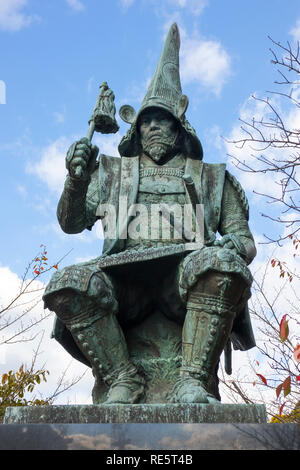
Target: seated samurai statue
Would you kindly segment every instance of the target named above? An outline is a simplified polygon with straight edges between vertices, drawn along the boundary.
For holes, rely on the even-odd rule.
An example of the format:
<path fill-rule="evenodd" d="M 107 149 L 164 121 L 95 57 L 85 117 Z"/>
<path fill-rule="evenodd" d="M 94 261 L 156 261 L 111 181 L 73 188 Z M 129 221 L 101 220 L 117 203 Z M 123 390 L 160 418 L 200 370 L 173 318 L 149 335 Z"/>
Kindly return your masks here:
<path fill-rule="evenodd" d="M 58 270 L 52 277 L 44 293 L 45 307 L 56 313 L 55 337 L 69 352 L 91 367 L 95 381 L 92 394 L 94 404 L 100 402 L 99 391 L 104 382 L 107 390 L 104 404 L 126 404 L 145 403 L 146 383 L 145 377 L 131 358 L 124 332 L 130 325 L 139 326 L 156 308 L 170 321 L 180 327 L 181 341 L 181 364 L 168 399 L 172 403 L 220 403 L 220 395 L 216 386 L 216 374 L 221 355 L 230 342 L 234 349 L 247 350 L 256 346 L 248 309 L 252 279 L 248 266 L 256 255 L 256 248 L 248 224 L 248 204 L 244 191 L 236 178 L 227 171 L 225 164 L 204 163 L 201 143 L 185 116 L 188 103 L 188 97 L 182 94 L 179 71 L 179 33 L 177 25 L 173 24 L 169 31 L 154 75 L 138 113 L 130 106 L 122 106 L 118 114 L 131 126 L 118 147 L 121 158 L 102 155 L 98 156 L 98 149 L 86 137 L 74 143 L 67 152 L 66 163 L 68 171 L 63 192 L 58 205 L 58 219 L 64 233 L 75 234 L 91 228 L 100 219 L 107 224 L 103 207 L 115 207 L 117 229 L 115 237 L 105 237 L 102 255 L 93 260 Z M 159 228 L 154 235 L 142 229 L 138 237 L 129 237 L 130 224 L 137 222 L 137 213 L 129 211 L 134 204 L 148 208 L 161 203 L 166 207 L 191 205 L 195 223 L 195 202 L 203 207 L 203 243 L 195 248 L 189 248 L 194 239 L 186 234 L 164 238 Z M 173 216 L 173 234 L 179 216 Z M 124 200 L 128 211 L 124 217 Z M 189 184 L 195 193 L 188 190 Z"/>

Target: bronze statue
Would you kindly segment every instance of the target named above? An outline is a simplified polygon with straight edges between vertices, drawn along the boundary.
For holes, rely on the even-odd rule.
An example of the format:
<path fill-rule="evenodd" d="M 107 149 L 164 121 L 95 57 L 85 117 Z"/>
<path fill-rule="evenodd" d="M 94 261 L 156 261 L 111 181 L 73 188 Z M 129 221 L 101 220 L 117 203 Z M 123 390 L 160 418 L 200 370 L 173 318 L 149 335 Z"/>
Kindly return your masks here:
<path fill-rule="evenodd" d="M 227 361 L 231 342 L 235 349 L 247 350 L 255 345 L 247 304 L 252 280 L 248 265 L 256 254 L 255 244 L 248 226 L 248 203 L 240 184 L 226 169 L 224 164 L 210 164 L 202 162 L 203 153 L 200 141 L 185 116 L 189 98 L 182 94 L 179 73 L 179 31 L 175 23 L 170 29 L 156 70 L 140 109 L 137 115 L 131 106 L 122 106 L 118 114 L 131 126 L 119 145 L 120 158 L 101 155 L 97 160 L 98 148 L 90 143 L 93 127 L 88 137 L 74 143 L 68 151 L 66 163 L 69 172 L 58 207 L 58 220 L 65 233 L 78 233 L 93 226 L 99 218 L 107 229 L 107 208 L 113 208 L 116 219 L 114 237 L 109 229 L 101 256 L 89 262 L 67 267 L 54 274 L 44 294 L 45 306 L 57 314 L 53 335 L 75 358 L 91 366 L 95 381 L 92 394 L 94 404 L 102 401 L 100 390 L 103 383 L 108 387 L 104 404 L 146 402 L 147 378 L 133 355 L 129 346 L 136 339 L 134 334 L 129 341 L 126 333 L 131 327 L 136 331 L 149 318 L 150 329 L 144 338 L 145 343 L 151 343 L 151 329 L 160 325 L 156 317 L 151 317 L 156 308 L 166 320 L 171 333 L 173 326 L 180 331 L 180 366 L 167 400 L 177 403 L 219 403 L 217 370 L 221 354 L 225 349 Z M 149 211 L 158 205 L 165 208 L 176 206 L 180 212 L 170 217 L 171 237 L 163 237 L 163 217 L 151 217 L 157 224 L 155 231 L 132 208 Z M 191 206 L 192 220 L 191 227 L 183 233 L 176 229 L 181 223 L 181 209 Z M 105 111 L 114 122 L 113 95 L 106 83 L 101 92 L 106 98 Z M 196 207 L 203 207 L 203 240 L 194 244 L 199 220 Z M 110 122 L 108 132 L 115 132 L 118 126 Z"/>

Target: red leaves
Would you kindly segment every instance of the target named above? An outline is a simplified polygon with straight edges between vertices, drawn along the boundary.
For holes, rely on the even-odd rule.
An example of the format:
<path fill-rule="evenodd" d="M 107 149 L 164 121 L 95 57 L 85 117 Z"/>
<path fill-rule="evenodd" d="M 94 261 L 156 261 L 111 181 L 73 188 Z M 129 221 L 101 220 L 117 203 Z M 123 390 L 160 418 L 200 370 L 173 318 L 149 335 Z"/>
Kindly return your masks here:
<path fill-rule="evenodd" d="M 281 383 L 276 389 L 276 397 L 278 398 L 281 392 L 283 385 L 283 383 Z"/>
<path fill-rule="evenodd" d="M 285 397 L 290 393 L 291 389 L 291 378 L 292 377 L 288 376 L 283 383 L 284 397 Z"/>
<path fill-rule="evenodd" d="M 261 379 L 265 385 L 267 385 L 267 381 L 265 377 L 264 376 L 260 374 L 255 374 Z"/>
<path fill-rule="evenodd" d="M 291 389 L 291 378 L 289 375 L 276 389 L 276 394 L 277 398 L 278 398 L 283 388 L 284 393 L 284 397 L 285 397 L 290 393 Z"/>
<path fill-rule="evenodd" d="M 287 315 L 284 315 L 280 323 L 280 337 L 282 342 L 283 342 L 287 339 L 289 332 L 288 323 L 286 319 Z"/>
<path fill-rule="evenodd" d="M 280 406 L 279 411 L 279 415 L 281 416 L 282 415 L 282 411 L 285 404 L 285 402 Z"/>
<path fill-rule="evenodd" d="M 33 267 L 33 273 L 37 276 L 41 275 L 43 272 L 47 272 L 49 269 L 54 268 L 58 270 L 58 263 L 52 266 L 48 267 L 48 265 L 47 260 L 48 262 L 46 247 L 46 246 L 42 244 L 41 243 L 40 248 L 42 248 L 41 253 L 33 259 L 33 263 L 31 264 L 35 263 Z"/>
<path fill-rule="evenodd" d="M 286 269 L 286 263 L 281 261 L 277 259 L 272 259 L 271 262 L 271 264 L 273 268 L 277 265 L 278 268 L 279 266 L 280 272 L 279 278 L 284 278 L 286 274 L 290 283 L 293 279 L 293 275 Z"/>

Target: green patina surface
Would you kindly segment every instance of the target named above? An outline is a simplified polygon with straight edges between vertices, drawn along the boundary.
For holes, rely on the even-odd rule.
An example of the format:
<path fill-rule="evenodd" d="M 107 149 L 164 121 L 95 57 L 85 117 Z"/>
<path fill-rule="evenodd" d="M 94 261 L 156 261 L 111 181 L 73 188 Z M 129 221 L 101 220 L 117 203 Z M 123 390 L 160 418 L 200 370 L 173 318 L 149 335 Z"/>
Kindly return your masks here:
<path fill-rule="evenodd" d="M 252 277 L 248 267 L 257 252 L 248 224 L 248 203 L 241 185 L 226 169 L 224 164 L 204 163 L 201 143 L 185 116 L 189 99 L 182 93 L 179 70 L 179 33 L 177 25 L 173 24 L 169 31 L 154 75 L 138 113 L 129 105 L 122 106 L 118 115 L 131 126 L 119 145 L 120 158 L 97 154 L 99 149 L 90 142 L 95 131 L 103 133 L 115 132 L 119 129 L 115 119 L 114 95 L 105 81 L 101 86 L 95 109 L 89 123 L 88 136 L 71 145 L 66 158 L 68 173 L 57 211 L 59 223 L 66 233 L 79 233 L 86 229 L 91 229 L 97 220 L 101 219 L 106 236 L 101 257 L 62 269 L 53 276 L 44 294 L 45 306 L 57 314 L 53 335 L 71 355 L 91 367 L 95 382 L 92 394 L 94 404 L 176 403 L 188 407 L 197 404 L 220 404 L 217 372 L 221 353 L 226 350 L 226 368 L 229 373 L 231 343 L 234 349 L 246 350 L 255 346 L 247 302 L 250 296 Z M 167 212 L 151 218 L 156 224 L 155 236 L 147 218 L 153 207 L 162 204 Z M 189 229 L 179 233 L 178 227 L 187 224 L 183 216 L 186 207 L 190 209 Z M 163 229 L 166 216 L 171 230 L 167 237 Z M 169 408 L 161 407 L 161 414 Z"/>
<path fill-rule="evenodd" d="M 266 422 L 266 414 L 264 405 L 226 404 L 222 405 L 216 404 L 136 404 L 132 405 L 59 405 L 47 407 L 12 407 L 7 409 L 5 417 L 5 424 L 72 423 L 80 423 L 84 424 L 93 423 L 205 423 L 260 423 L 262 424 Z"/>

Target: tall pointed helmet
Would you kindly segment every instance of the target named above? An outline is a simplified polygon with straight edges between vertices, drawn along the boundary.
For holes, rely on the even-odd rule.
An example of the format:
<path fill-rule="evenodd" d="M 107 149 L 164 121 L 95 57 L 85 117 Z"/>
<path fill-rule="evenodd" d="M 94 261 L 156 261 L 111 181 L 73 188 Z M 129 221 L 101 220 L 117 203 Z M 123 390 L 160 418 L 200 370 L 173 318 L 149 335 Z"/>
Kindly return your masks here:
<path fill-rule="evenodd" d="M 138 120 L 140 116 L 146 109 L 155 107 L 163 109 L 169 112 L 179 123 L 184 137 L 185 146 L 189 156 L 201 160 L 203 156 L 202 146 L 194 130 L 186 119 L 185 114 L 188 104 L 188 99 L 186 95 L 182 94 L 179 71 L 179 59 L 180 37 L 178 27 L 175 22 L 170 28 L 155 72 L 143 101 L 140 109 L 137 115 L 132 107 L 128 105 L 122 106 L 119 111 L 120 117 L 126 122 L 131 124 L 131 127 L 119 144 L 119 151 L 121 156 L 128 157 L 138 155 L 140 151 L 140 146 L 138 128 Z"/>

